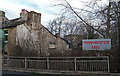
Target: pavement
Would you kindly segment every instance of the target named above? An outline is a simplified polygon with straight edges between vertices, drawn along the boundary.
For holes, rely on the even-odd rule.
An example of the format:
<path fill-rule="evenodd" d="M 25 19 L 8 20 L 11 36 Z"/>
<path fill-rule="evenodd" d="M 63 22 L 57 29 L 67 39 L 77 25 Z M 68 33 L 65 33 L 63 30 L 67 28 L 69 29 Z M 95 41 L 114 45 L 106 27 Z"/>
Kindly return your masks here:
<path fill-rule="evenodd" d="M 36 73 L 32 73 L 22 72 L 8 71 L 3 71 L 2 76 L 120 76 L 120 74 L 116 73 L 106 74 L 98 74 L 84 73 L 85 74 L 82 73 L 78 75 L 74 75 L 60 74 L 42 74 L 38 73 L 40 74 Z"/>
<path fill-rule="evenodd" d="M 10 69 L 6 68 L 8 69 L 3 69 L 3 75 L 1 76 L 120 76 L 120 73 L 110 73 L 96 72 L 97 73 L 93 72 L 73 72 L 65 71 L 67 72 L 57 71 L 51 71 L 39 70 L 35 70 L 29 69 L 31 70 L 27 69 L 28 70 L 22 69 L 18 69 L 16 70 L 15 68 L 13 69 L 14 68 Z"/>
<path fill-rule="evenodd" d="M 2 76 L 49 76 L 47 75 L 37 74 L 29 73 L 19 72 L 7 71 L 3 71 Z"/>
<path fill-rule="evenodd" d="M 7 71 L 3 71 L 3 72 L 2 76 L 120 76 L 119 74 L 107 74 L 109 75 L 101 74 L 102 75 L 98 74 L 86 74 L 72 75 L 64 75 L 60 74 L 62 75 L 56 74 L 53 75 L 49 74 L 41 74 L 29 73 L 19 72 Z"/>

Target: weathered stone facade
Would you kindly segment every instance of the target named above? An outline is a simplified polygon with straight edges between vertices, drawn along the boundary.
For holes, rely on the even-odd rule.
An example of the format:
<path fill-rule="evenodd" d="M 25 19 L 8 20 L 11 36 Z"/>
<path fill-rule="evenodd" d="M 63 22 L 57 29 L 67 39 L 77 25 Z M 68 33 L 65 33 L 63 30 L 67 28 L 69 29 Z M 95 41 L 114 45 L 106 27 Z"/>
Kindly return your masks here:
<path fill-rule="evenodd" d="M 1 11 L 0 12 L 0 22 L 2 22 L 6 20 L 8 20 L 5 16 L 5 12 Z"/>
<path fill-rule="evenodd" d="M 41 23 L 41 14 L 39 13 L 37 13 L 33 11 L 28 12 L 27 10 L 22 10 L 21 14 L 20 12 L 20 18 L 21 16 L 22 20 L 27 20 L 25 19 L 30 18 L 30 21 L 27 22 L 11 29 L 7 32 L 9 32 L 8 39 L 8 55 L 17 56 L 60 56 L 58 55 L 62 56 L 66 54 L 68 54 L 69 46 L 69 44 L 67 42 L 60 38 L 59 33 L 56 38 L 56 36 L 55 36 L 44 27 Z"/>

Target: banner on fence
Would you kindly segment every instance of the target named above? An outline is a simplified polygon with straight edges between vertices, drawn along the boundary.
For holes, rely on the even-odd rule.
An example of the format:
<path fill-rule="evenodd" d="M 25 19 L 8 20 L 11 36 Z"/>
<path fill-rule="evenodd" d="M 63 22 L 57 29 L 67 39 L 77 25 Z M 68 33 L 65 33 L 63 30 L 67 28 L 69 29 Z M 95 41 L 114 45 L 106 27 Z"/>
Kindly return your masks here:
<path fill-rule="evenodd" d="M 85 39 L 87 40 L 83 40 L 82 43 L 82 50 L 109 50 L 111 47 L 111 39 Z"/>

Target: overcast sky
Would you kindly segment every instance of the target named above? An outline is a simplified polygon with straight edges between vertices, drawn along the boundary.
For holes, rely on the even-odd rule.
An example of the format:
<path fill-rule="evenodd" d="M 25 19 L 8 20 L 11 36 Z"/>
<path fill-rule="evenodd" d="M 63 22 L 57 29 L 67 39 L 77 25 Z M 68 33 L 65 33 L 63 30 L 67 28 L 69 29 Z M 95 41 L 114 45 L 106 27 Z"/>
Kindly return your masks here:
<path fill-rule="evenodd" d="M 1 0 L 0 3 L 0 10 L 1 10 L 5 12 L 6 12 L 6 16 L 10 19 L 16 18 L 19 17 L 21 10 L 22 9 L 27 9 L 29 11 L 35 11 L 42 14 L 42 18 L 41 21 L 42 19 L 42 24 L 45 25 L 46 25 L 48 21 L 55 18 L 56 17 L 57 17 L 61 10 L 61 8 L 53 6 L 54 4 L 58 4 L 61 0 Z M 70 4 L 76 7 L 83 8 L 84 8 L 82 4 L 79 4 L 81 3 L 79 2 L 84 0 L 67 0 Z M 99 3 L 102 4 L 108 1 L 106 0 L 102 1 Z M 89 1 L 91 0 L 87 0 L 85 1 Z"/>

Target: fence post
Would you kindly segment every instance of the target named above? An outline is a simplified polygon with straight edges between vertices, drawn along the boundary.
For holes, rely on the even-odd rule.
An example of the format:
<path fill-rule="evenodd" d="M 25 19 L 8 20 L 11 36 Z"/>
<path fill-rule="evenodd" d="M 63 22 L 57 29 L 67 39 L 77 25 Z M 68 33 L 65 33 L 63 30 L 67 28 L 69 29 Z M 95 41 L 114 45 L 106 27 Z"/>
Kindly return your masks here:
<path fill-rule="evenodd" d="M 7 65 L 8 68 L 10 65 L 10 59 L 8 55 L 7 57 L 7 61 L 6 59 Z"/>
<path fill-rule="evenodd" d="M 110 61 L 109 56 L 107 57 L 108 61 L 108 73 L 110 73 Z"/>
<path fill-rule="evenodd" d="M 49 70 L 49 58 L 47 56 L 47 70 Z"/>
<path fill-rule="evenodd" d="M 27 58 L 25 58 L 25 69 L 27 69 Z"/>
<path fill-rule="evenodd" d="M 74 66 L 76 67 L 74 67 L 76 72 L 77 67 L 76 69 L 77 66 L 76 65 L 76 57 L 74 58 L 75 64 Z"/>

